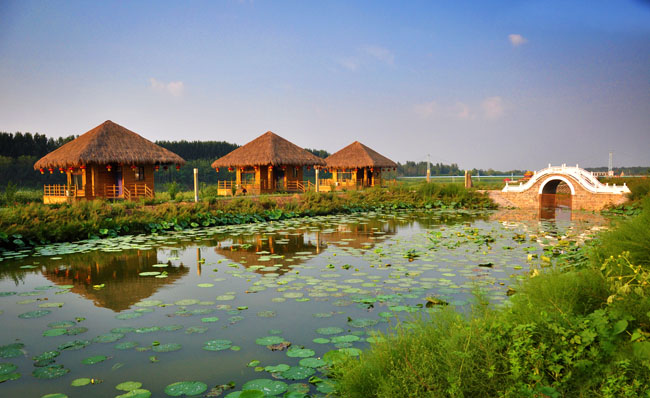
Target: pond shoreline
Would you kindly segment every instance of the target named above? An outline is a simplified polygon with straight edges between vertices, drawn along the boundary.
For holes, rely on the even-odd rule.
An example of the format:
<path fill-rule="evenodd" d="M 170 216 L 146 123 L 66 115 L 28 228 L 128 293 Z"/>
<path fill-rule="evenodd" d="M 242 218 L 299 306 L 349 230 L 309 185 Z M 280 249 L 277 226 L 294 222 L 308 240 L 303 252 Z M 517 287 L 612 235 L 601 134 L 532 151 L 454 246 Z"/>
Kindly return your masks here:
<path fill-rule="evenodd" d="M 0 251 L 19 250 L 44 244 L 143 233 L 155 233 L 160 231 L 213 226 L 250 223 L 319 215 L 346 213 L 379 209 L 425 208 L 493 208 L 497 207 L 486 194 L 452 185 L 422 185 L 412 186 L 397 186 L 389 188 L 376 188 L 339 194 L 310 192 L 299 195 L 284 196 L 238 197 L 226 200 L 212 198 L 196 203 L 164 203 L 152 206 L 142 202 L 119 202 L 89 201 L 66 205 L 51 206 L 39 204 L 18 205 L 0 210 Z"/>

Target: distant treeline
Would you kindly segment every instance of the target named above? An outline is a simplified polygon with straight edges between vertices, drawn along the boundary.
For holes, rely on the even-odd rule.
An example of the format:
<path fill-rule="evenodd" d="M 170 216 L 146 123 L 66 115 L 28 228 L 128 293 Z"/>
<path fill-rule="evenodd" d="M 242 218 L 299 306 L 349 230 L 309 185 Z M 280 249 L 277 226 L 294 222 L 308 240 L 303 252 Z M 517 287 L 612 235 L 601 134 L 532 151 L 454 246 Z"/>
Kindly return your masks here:
<path fill-rule="evenodd" d="M 21 132 L 12 133 L 0 132 L 0 156 L 15 158 L 22 156 L 27 156 L 42 157 L 66 143 L 76 138 L 73 134 L 67 137 L 49 138 L 42 134 L 21 133 Z"/>
<path fill-rule="evenodd" d="M 156 144 L 169 150 L 177 154 L 187 161 L 202 159 L 212 159 L 213 161 L 229 153 L 240 146 L 239 145 L 222 141 L 190 141 L 183 140 L 179 141 L 155 141 Z"/>
<path fill-rule="evenodd" d="M 65 184 L 65 176 L 59 173 L 41 175 L 39 172 L 33 170 L 33 164 L 41 157 L 74 139 L 75 135 L 57 138 L 49 138 L 42 134 L 0 132 L 0 191 L 10 182 L 22 187 L 40 188 L 45 184 Z M 237 144 L 220 141 L 156 141 L 157 144 L 168 149 L 184 158 L 188 162 L 179 172 L 172 168 L 166 171 L 160 170 L 156 177 L 158 182 L 163 184 L 175 181 L 188 188 L 192 183 L 192 168 L 198 168 L 201 182 L 207 184 L 213 184 L 220 180 L 234 179 L 234 174 L 221 169 L 219 173 L 209 167 L 212 162 L 239 147 Z M 408 161 L 404 164 L 398 163 L 397 170 L 384 174 L 384 178 L 390 179 L 399 176 L 426 176 L 427 162 Z M 448 165 L 441 163 L 430 164 L 431 176 L 463 175 L 464 171 L 455 163 Z M 473 169 L 471 174 L 484 176 L 497 175 L 524 174 L 523 170 L 500 171 L 491 169 Z M 616 175 L 623 171 L 626 175 L 649 174 L 648 167 L 624 167 L 615 169 Z M 325 150 L 305 148 L 318 157 L 325 158 L 331 154 Z M 305 171 L 304 178 L 309 179 L 314 177 L 314 170 Z M 593 171 L 607 171 L 607 167 L 587 169 Z M 321 173 L 319 178 L 328 178 L 329 174 Z"/>

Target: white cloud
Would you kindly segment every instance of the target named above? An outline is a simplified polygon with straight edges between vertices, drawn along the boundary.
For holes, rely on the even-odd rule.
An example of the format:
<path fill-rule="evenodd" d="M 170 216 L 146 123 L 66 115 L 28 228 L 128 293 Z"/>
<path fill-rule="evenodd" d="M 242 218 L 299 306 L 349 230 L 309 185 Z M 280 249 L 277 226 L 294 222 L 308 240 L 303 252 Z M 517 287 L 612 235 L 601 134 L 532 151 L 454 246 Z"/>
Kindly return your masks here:
<path fill-rule="evenodd" d="M 390 65 L 394 65 L 394 54 L 386 48 L 378 46 L 369 46 L 364 49 L 365 53 L 377 59 Z"/>
<path fill-rule="evenodd" d="M 428 102 L 420 104 L 416 104 L 414 107 L 414 112 L 423 118 L 427 118 L 433 115 L 437 112 L 438 106 L 436 102 L 434 101 L 430 101 L 432 102 Z"/>
<path fill-rule="evenodd" d="M 469 106 L 461 102 L 457 102 L 450 110 L 451 115 L 456 118 L 459 119 L 466 120 L 470 119 L 474 119 L 474 115 L 470 112 L 470 110 Z"/>
<path fill-rule="evenodd" d="M 338 60 L 338 64 L 351 71 L 355 71 L 359 68 L 359 64 L 358 60 L 354 58 L 349 57 L 347 58 L 342 58 Z"/>
<path fill-rule="evenodd" d="M 522 45 L 528 42 L 528 40 L 521 35 L 519 34 L 510 34 L 508 37 L 513 47 L 517 47 Z"/>
<path fill-rule="evenodd" d="M 486 119 L 494 120 L 499 118 L 503 116 L 504 112 L 504 106 L 502 98 L 498 96 L 493 97 L 489 97 L 483 100 L 481 104 L 481 108 Z"/>
<path fill-rule="evenodd" d="M 156 91 L 169 93 L 174 96 L 181 96 L 184 90 L 184 84 L 182 81 L 170 82 L 166 83 L 158 80 L 154 78 L 149 79 L 152 88 Z"/>

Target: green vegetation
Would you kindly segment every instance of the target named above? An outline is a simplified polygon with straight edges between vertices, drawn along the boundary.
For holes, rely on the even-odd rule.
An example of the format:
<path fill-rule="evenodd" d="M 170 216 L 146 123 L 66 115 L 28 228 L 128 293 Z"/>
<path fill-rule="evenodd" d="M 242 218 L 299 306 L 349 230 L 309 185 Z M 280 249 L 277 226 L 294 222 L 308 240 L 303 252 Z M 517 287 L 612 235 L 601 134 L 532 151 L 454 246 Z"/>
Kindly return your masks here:
<path fill-rule="evenodd" d="M 557 266 L 535 273 L 517 286 L 508 306 L 494 309 L 479 297 L 471 314 L 461 315 L 448 307 L 428 319 L 419 319 L 398 325 L 385 341 L 376 343 L 358 359 L 350 358 L 334 367 L 333 374 L 339 382 L 339 395 L 348 397 L 647 397 L 650 389 L 650 233 L 647 228 L 650 217 L 650 199 L 645 199 L 642 214 L 618 224 L 614 230 L 602 234 L 592 245 L 572 250 L 565 246 L 548 250 L 547 254 L 556 256 Z"/>
<path fill-rule="evenodd" d="M 140 233 L 155 233 L 167 230 L 179 230 L 192 227 L 252 223 L 289 218 L 337 213 L 347 213 L 378 209 L 423 208 L 493 208 L 493 204 L 487 196 L 478 192 L 453 185 L 406 186 L 398 185 L 390 189 L 376 188 L 339 194 L 309 192 L 301 195 L 285 196 L 262 196 L 258 198 L 238 197 L 231 199 L 213 197 L 198 203 L 163 203 L 151 206 L 154 202 L 126 202 L 84 201 L 72 204 L 44 205 L 40 203 L 18 204 L 0 210 L 0 248 L 19 248 L 52 242 L 59 242 Z M 175 199 L 178 194 L 172 183 L 167 194 L 170 200 Z"/>

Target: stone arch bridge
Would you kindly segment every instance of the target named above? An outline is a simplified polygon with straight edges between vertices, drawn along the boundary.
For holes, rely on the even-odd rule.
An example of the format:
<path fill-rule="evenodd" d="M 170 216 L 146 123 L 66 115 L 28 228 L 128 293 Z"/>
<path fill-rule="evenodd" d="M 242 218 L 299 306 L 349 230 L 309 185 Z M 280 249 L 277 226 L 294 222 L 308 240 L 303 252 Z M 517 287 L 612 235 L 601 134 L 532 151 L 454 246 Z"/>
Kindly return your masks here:
<path fill-rule="evenodd" d="M 515 184 L 507 184 L 501 191 L 491 191 L 490 195 L 499 205 L 523 208 L 538 208 L 544 205 L 562 205 L 571 209 L 594 210 L 599 210 L 611 205 L 615 205 L 625 202 L 627 198 L 625 194 L 630 192 L 626 184 L 620 185 L 603 184 L 590 172 L 581 168 L 577 165 L 573 167 L 561 166 L 553 166 L 549 164 L 547 168 L 537 171 L 528 181 Z"/>

